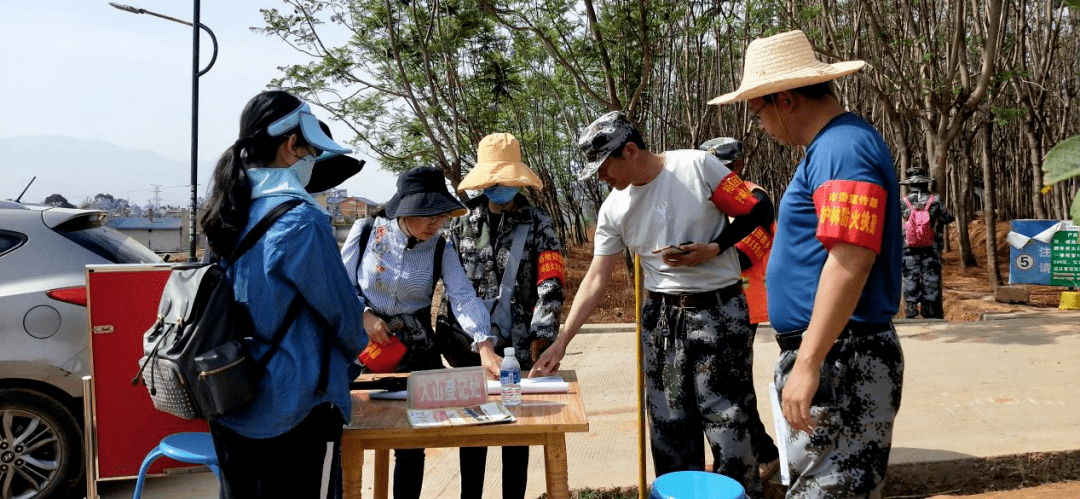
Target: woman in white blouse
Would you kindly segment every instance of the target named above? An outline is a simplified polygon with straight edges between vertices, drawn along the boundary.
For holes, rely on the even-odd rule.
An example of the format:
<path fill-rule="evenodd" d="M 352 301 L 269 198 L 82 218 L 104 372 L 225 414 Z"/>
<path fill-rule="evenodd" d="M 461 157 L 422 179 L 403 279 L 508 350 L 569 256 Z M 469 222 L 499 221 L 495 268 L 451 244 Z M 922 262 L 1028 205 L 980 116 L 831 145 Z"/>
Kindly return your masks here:
<path fill-rule="evenodd" d="M 364 325 L 370 340 L 380 344 L 386 343 L 392 333 L 409 349 L 395 371 L 402 372 L 443 367 L 431 326 L 430 311 L 435 282 L 441 277 L 452 309 L 463 329 L 473 337 L 473 349 L 478 352 L 489 378 L 497 379 L 502 358 L 495 353 L 490 335 L 490 317 L 464 271 L 454 245 L 439 234 L 447 218 L 464 215 L 467 209 L 446 189 L 446 180 L 437 168 L 419 167 L 403 173 L 397 181 L 397 193 L 374 218 L 358 220 L 351 229 L 342 250 L 342 261 L 366 306 Z M 419 497 L 423 483 L 424 449 L 399 449 L 395 451 L 394 499 L 415 499 Z M 433 273 L 439 260 L 438 274 Z"/>

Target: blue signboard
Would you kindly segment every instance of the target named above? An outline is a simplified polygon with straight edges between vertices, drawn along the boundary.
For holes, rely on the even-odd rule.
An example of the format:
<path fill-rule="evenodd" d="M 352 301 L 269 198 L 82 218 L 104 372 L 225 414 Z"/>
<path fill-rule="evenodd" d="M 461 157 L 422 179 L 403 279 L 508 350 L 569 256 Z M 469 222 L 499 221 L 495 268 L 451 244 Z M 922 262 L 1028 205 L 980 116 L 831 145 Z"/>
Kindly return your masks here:
<path fill-rule="evenodd" d="M 1076 263 L 1076 256 L 1080 250 L 1076 237 L 1080 228 L 1068 221 L 1050 220 L 1031 220 L 1022 219 L 1010 221 L 1011 231 L 1007 238 L 1010 248 L 1010 261 L 1009 284 L 1066 285 L 1080 273 L 1080 264 Z"/>

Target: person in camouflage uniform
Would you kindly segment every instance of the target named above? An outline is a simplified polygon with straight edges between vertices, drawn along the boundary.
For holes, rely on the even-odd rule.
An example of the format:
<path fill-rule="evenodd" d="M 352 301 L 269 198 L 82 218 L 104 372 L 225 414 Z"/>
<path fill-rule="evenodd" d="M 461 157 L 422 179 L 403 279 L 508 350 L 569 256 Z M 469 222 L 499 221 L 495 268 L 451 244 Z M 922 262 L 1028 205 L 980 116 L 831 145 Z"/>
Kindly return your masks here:
<path fill-rule="evenodd" d="M 468 214 L 451 222 L 450 237 L 458 249 L 466 273 L 481 299 L 489 300 L 498 297 L 504 273 L 510 258 L 516 227 L 523 224 L 529 227 L 516 272 L 510 308 L 511 325 L 492 325 L 498 353 L 505 347 L 513 347 L 523 372 L 528 372 L 537 357 L 557 336 L 564 297 L 564 267 L 563 246 L 556 232 L 552 218 L 544 209 L 531 204 L 519 190 L 522 186 L 543 189 L 542 181 L 521 161 L 520 146 L 513 134 L 497 133 L 483 138 L 478 148 L 477 163 L 458 186 L 459 192 L 478 189 L 484 192 L 467 202 Z M 528 460 L 528 447 L 503 447 L 503 499 L 521 499 L 525 494 Z M 483 489 L 487 447 L 461 447 L 461 498 L 479 498 Z M 461 349 L 456 352 L 443 352 L 454 365 L 479 365 L 479 358 L 470 351 Z M 446 324 L 454 320 L 444 301 L 440 309 L 440 322 Z"/>
<path fill-rule="evenodd" d="M 933 232 L 933 245 L 924 247 L 911 247 L 905 244 L 903 255 L 903 292 L 905 304 L 905 314 L 908 319 L 918 317 L 944 319 L 942 300 L 942 252 L 944 244 L 944 228 L 955 219 L 930 188 L 932 181 L 921 168 L 910 168 L 907 173 L 907 177 L 901 184 L 909 186 L 908 203 L 900 203 L 905 222 L 911 214 L 908 204 L 917 210 L 925 209 L 928 201 L 930 202 L 928 214 Z"/>
<path fill-rule="evenodd" d="M 881 134 L 868 122 L 844 108 L 833 91 L 831 81 L 855 73 L 865 65 L 865 61 L 820 62 L 806 34 L 796 30 L 754 40 L 746 47 L 743 78 L 738 89 L 710 101 L 710 105 L 745 102 L 760 127 L 779 144 L 806 148 L 779 204 L 774 242 L 766 271 L 769 318 L 781 350 L 773 377 L 787 429 L 780 431 L 777 440 L 786 453 L 786 471 L 791 472 L 787 499 L 880 498 L 888 464 L 895 418 L 901 402 L 904 366 L 903 353 L 892 320 L 900 305 L 902 237 L 899 188 L 893 158 Z"/>
<path fill-rule="evenodd" d="M 647 150 L 639 129 L 619 110 L 603 115 L 582 131 L 578 144 L 588 163 L 578 179 L 586 180 L 595 174 L 613 188 L 599 210 L 594 241 L 594 258 L 579 288 L 561 334 L 537 362 L 533 374 L 547 374 L 557 369 L 571 339 L 599 303 L 625 248 L 639 256 L 646 291 L 640 321 L 653 461 L 656 476 L 682 470 L 705 470 L 705 440 L 713 458 L 712 470 L 741 482 L 749 498 L 760 498 L 763 493 L 753 441 L 752 421 L 759 420 L 752 368 L 754 334 L 749 319 L 735 245 L 765 220 L 765 213 L 742 180 L 714 156 L 700 150 L 672 150 L 656 153 Z"/>
<path fill-rule="evenodd" d="M 746 185 L 757 199 L 767 218 L 745 238 L 736 245 L 739 259 L 744 290 L 747 300 L 750 321 L 755 337 L 759 324 L 768 320 L 767 301 L 765 290 L 765 271 L 775 229 L 774 206 L 766 191 L 756 184 L 744 180 Z M 759 464 L 759 473 L 762 479 L 767 479 L 779 468 L 779 455 L 778 450 L 772 438 L 766 431 L 760 417 L 751 421 L 752 437 Z M 745 162 L 742 157 L 743 142 L 731 137 L 718 137 L 702 143 L 698 148 L 714 155 L 737 175 L 742 175 Z"/>

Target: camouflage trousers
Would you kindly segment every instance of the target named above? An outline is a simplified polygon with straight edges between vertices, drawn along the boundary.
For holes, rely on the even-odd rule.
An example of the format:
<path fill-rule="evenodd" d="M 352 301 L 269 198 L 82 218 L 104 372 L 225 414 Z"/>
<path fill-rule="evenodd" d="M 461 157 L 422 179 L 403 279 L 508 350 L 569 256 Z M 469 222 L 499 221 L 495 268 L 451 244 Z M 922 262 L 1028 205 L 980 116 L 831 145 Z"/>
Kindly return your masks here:
<path fill-rule="evenodd" d="M 708 440 L 713 459 L 713 471 L 735 479 L 743 485 L 749 498 L 761 498 L 762 486 L 757 470 L 757 461 L 751 437 L 751 421 L 759 418 L 752 374 L 752 349 L 754 337 L 748 318 L 745 296 L 740 294 L 709 308 L 692 309 L 650 298 L 645 301 L 642 312 L 642 333 L 652 454 L 656 476 L 675 471 L 704 469 L 704 440 Z"/>
<path fill-rule="evenodd" d="M 903 292 L 907 319 L 919 316 L 920 307 L 922 318 L 944 318 L 942 302 L 942 267 L 941 260 L 933 248 L 905 248 L 903 252 Z"/>
<path fill-rule="evenodd" d="M 786 436 L 787 456 L 791 472 L 791 480 L 786 499 L 853 498 L 880 498 L 891 447 L 893 425 L 901 400 L 903 372 L 903 356 L 895 329 L 891 328 L 887 331 L 865 335 L 851 335 L 836 342 L 822 366 L 820 383 L 811 407 L 811 413 L 816 425 L 813 434 L 793 430 Z M 781 392 L 797 356 L 797 349 L 781 352 L 776 368 L 775 383 Z"/>

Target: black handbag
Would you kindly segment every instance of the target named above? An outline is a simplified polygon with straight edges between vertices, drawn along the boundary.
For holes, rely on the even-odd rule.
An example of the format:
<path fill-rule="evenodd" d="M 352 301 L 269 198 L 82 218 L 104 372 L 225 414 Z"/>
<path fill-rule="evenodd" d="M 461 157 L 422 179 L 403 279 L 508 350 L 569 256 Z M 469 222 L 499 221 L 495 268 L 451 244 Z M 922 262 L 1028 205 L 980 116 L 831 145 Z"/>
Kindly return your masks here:
<path fill-rule="evenodd" d="M 453 316 L 452 310 L 449 317 L 440 315 L 437 320 L 435 331 L 436 346 L 448 364 L 452 367 L 465 367 L 478 366 L 482 364 L 478 353 L 472 352 L 473 337 L 465 332 Z M 495 336 L 495 351 L 499 354 L 510 343 L 501 336 Z"/>

